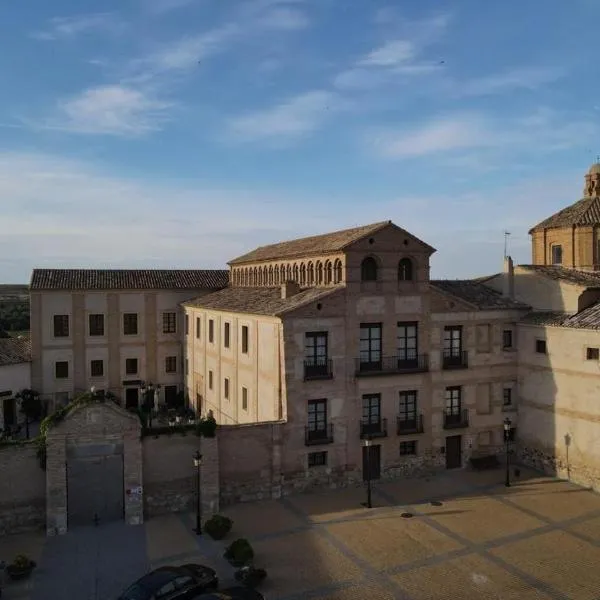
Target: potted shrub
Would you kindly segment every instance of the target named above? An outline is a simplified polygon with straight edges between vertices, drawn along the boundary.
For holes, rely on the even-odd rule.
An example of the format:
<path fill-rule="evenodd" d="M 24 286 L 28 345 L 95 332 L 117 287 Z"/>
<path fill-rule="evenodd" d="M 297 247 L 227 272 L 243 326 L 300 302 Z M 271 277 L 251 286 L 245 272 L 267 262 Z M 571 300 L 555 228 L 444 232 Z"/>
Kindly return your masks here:
<path fill-rule="evenodd" d="M 205 418 L 201 418 L 198 424 L 197 429 L 198 434 L 204 437 L 210 438 L 215 437 L 217 425 L 215 418 L 210 414 Z"/>
<path fill-rule="evenodd" d="M 215 515 L 205 522 L 204 528 L 205 532 L 215 540 L 223 539 L 230 531 L 234 522 L 227 517 L 222 515 Z"/>
<path fill-rule="evenodd" d="M 267 574 L 266 570 L 262 568 L 257 568 L 253 566 L 247 565 L 235 572 L 235 579 L 243 585 L 252 588 L 256 587 L 266 578 Z"/>
<path fill-rule="evenodd" d="M 254 556 L 254 552 L 248 540 L 243 538 L 240 538 L 233 541 L 225 550 L 224 557 L 233 567 L 241 567 L 250 563 Z"/>
<path fill-rule="evenodd" d="M 11 579 L 15 580 L 19 580 L 27 578 L 31 575 L 31 573 L 36 566 L 35 562 L 24 555 L 21 554 L 16 556 L 12 563 L 6 566 L 6 571 Z"/>

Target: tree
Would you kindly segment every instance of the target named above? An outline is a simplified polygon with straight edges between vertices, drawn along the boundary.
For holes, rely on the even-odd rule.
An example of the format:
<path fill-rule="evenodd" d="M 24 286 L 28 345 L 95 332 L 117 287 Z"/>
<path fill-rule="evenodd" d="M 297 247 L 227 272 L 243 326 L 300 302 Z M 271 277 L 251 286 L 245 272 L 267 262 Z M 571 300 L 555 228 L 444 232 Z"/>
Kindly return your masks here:
<path fill-rule="evenodd" d="M 20 412 L 25 415 L 26 436 L 28 440 L 30 436 L 29 429 L 29 424 L 40 419 L 42 415 L 42 404 L 39 393 L 31 389 L 22 389 L 15 397 L 20 400 Z"/>

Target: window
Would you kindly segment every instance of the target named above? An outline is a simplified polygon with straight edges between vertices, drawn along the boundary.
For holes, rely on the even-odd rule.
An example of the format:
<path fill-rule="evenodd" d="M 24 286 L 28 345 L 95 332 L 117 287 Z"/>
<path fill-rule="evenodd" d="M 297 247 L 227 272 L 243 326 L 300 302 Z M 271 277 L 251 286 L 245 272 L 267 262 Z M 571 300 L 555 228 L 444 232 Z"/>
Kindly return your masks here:
<path fill-rule="evenodd" d="M 138 359 L 136 358 L 127 358 L 125 362 L 125 371 L 127 375 L 130 375 L 137 374 L 138 370 Z"/>
<path fill-rule="evenodd" d="M 462 350 L 462 326 L 448 326 L 444 328 L 444 358 L 459 358 Z"/>
<path fill-rule="evenodd" d="M 248 353 L 249 342 L 248 333 L 249 335 L 248 326 L 242 326 L 242 340 L 241 338 L 242 353 Z"/>
<path fill-rule="evenodd" d="M 164 598 L 171 595 L 176 589 L 174 581 L 170 581 L 165 583 L 161 588 L 154 593 L 154 598 L 157 600 Z"/>
<path fill-rule="evenodd" d="M 307 365 L 317 367 L 326 365 L 328 356 L 328 332 L 307 332 L 305 335 L 305 360 Z"/>
<path fill-rule="evenodd" d="M 65 379 L 69 377 L 69 366 L 68 361 L 57 361 L 55 364 L 55 379 Z"/>
<path fill-rule="evenodd" d="M 163 333 L 165 334 L 176 333 L 176 328 L 177 314 L 174 312 L 164 312 L 163 315 Z"/>
<path fill-rule="evenodd" d="M 586 356 L 587 360 L 598 360 L 600 357 L 600 352 L 599 348 L 595 347 L 588 347 L 586 351 Z"/>
<path fill-rule="evenodd" d="M 213 388 L 213 371 L 211 370 L 209 370 L 209 376 L 208 381 L 209 389 L 212 390 Z"/>
<path fill-rule="evenodd" d="M 91 360 L 90 367 L 91 377 L 101 377 L 104 375 L 103 364 L 103 360 Z"/>
<path fill-rule="evenodd" d="M 224 378 L 224 397 L 225 399 L 229 399 L 229 382 L 230 384 L 229 378 Z"/>
<path fill-rule="evenodd" d="M 182 577 L 177 577 L 174 581 L 175 585 L 178 590 L 180 590 L 195 583 L 194 579 L 192 577 L 188 576 L 180 576 Z"/>
<path fill-rule="evenodd" d="M 175 356 L 169 356 L 165 357 L 165 372 L 168 373 L 176 373 L 177 371 L 177 357 Z"/>
<path fill-rule="evenodd" d="M 246 387 L 242 387 L 242 409 L 244 410 L 248 410 L 248 390 Z"/>
<path fill-rule="evenodd" d="M 226 322 L 224 324 L 224 347 L 229 349 L 230 345 L 230 323 Z"/>
<path fill-rule="evenodd" d="M 398 281 L 413 281 L 413 265 L 412 261 L 408 258 L 404 258 L 399 261 L 398 268 Z"/>
<path fill-rule="evenodd" d="M 507 329 L 503 330 L 503 348 L 506 349 L 512 349 L 513 347 L 513 331 L 510 329 Z"/>
<path fill-rule="evenodd" d="M 552 245 L 551 248 L 551 260 L 553 265 L 561 265 L 563 261 L 562 256 L 562 246 L 560 245 Z"/>
<path fill-rule="evenodd" d="M 366 394 L 362 396 L 362 421 L 364 425 L 379 425 L 381 418 L 381 395 L 378 393 L 374 394 Z"/>
<path fill-rule="evenodd" d="M 123 331 L 125 335 L 138 335 L 138 313 L 125 313 L 123 316 Z"/>
<path fill-rule="evenodd" d="M 401 421 L 409 423 L 416 422 L 417 400 L 418 391 L 414 390 L 408 390 L 399 392 L 399 418 Z"/>
<path fill-rule="evenodd" d="M 447 387 L 445 395 L 446 415 L 449 416 L 458 417 L 460 414 L 462 406 L 462 388 L 459 386 L 455 386 L 451 387 Z"/>
<path fill-rule="evenodd" d="M 503 406 L 507 407 L 508 406 L 512 406 L 512 391 L 513 391 L 511 387 L 504 387 L 503 390 Z"/>
<path fill-rule="evenodd" d="M 327 451 L 322 451 L 320 452 L 313 452 L 308 454 L 308 467 L 311 468 L 311 467 L 326 466 L 327 464 Z"/>
<path fill-rule="evenodd" d="M 54 337 L 69 337 L 69 315 L 54 315 Z"/>
<path fill-rule="evenodd" d="M 362 323 L 360 325 L 360 347 L 359 345 L 361 369 L 366 369 L 370 368 L 376 370 L 381 368 L 382 354 L 382 328 L 381 323 L 374 324 Z"/>
<path fill-rule="evenodd" d="M 536 353 L 546 354 L 547 353 L 547 349 L 546 340 L 538 339 L 536 340 L 535 349 Z"/>
<path fill-rule="evenodd" d="M 89 336 L 104 336 L 104 314 L 90 314 L 88 318 L 89 324 Z"/>
<path fill-rule="evenodd" d="M 189 371 L 189 361 L 186 357 L 184 363 L 184 374 L 187 375 Z"/>
<path fill-rule="evenodd" d="M 327 430 L 327 400 L 323 399 L 324 400 L 312 400 L 308 402 L 308 428 L 309 432 L 322 432 Z"/>
<path fill-rule="evenodd" d="M 361 266 L 361 281 L 376 281 L 378 277 L 378 268 L 377 261 L 372 257 L 367 257 L 362 261 Z"/>
<path fill-rule="evenodd" d="M 400 443 L 400 456 L 413 456 L 417 454 L 417 441 L 404 441 Z"/>
<path fill-rule="evenodd" d="M 201 335 L 201 321 L 200 317 L 196 317 L 196 338 L 198 338 L 199 339 Z"/>
<path fill-rule="evenodd" d="M 189 316 L 187 313 L 185 316 L 185 334 L 186 336 L 189 335 Z"/>
<path fill-rule="evenodd" d="M 413 363 L 417 361 L 418 333 L 418 322 L 397 322 L 397 337 L 398 359 L 399 362 L 408 363 Z"/>
<path fill-rule="evenodd" d="M 209 340 L 210 343 L 214 343 L 214 320 L 210 319 L 209 322 L 209 330 L 208 334 Z"/>

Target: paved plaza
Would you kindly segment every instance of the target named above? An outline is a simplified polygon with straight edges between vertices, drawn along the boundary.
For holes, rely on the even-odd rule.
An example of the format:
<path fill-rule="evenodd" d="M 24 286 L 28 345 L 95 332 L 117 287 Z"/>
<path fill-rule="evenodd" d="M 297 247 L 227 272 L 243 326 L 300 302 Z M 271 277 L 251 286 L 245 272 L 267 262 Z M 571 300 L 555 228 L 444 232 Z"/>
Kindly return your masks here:
<path fill-rule="evenodd" d="M 374 485 L 372 510 L 360 506 L 366 497 L 363 487 L 234 506 L 222 511 L 236 521 L 229 538 L 248 537 L 256 550 L 256 565 L 266 567 L 270 576 L 262 590 L 268 600 L 356 600 L 361 599 L 394 600 L 480 599 L 509 600 L 598 600 L 600 594 L 600 496 L 571 484 L 523 470 L 511 488 L 504 487 L 502 470 L 478 473 L 467 471 L 447 472 L 435 478 L 405 480 Z M 157 565 L 197 562 L 215 567 L 224 585 L 232 581 L 233 569 L 220 558 L 226 541 L 216 542 L 192 533 L 194 515 L 175 515 L 149 521 L 141 528 L 115 524 L 75 530 L 62 537 L 46 538 L 40 533 L 0 538 L 0 558 L 8 559 L 24 551 L 40 564 L 29 583 L 7 585 L 5 592 L 7 600 L 112 600 L 130 582 Z"/>

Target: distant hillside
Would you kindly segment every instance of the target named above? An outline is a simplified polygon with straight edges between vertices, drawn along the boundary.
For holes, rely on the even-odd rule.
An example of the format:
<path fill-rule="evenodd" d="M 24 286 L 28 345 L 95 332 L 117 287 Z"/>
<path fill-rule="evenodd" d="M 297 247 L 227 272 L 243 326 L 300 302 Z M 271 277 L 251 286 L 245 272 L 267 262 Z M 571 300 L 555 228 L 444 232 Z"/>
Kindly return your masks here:
<path fill-rule="evenodd" d="M 29 319 L 29 291 L 27 285 L 5 284 L 0 284 L 0 329 L 10 333 L 20 331 L 29 330 L 30 326 Z"/>
<path fill-rule="evenodd" d="M 5 300 L 19 300 L 19 299 L 28 301 L 29 297 L 29 286 L 25 284 L 0 284 L 0 301 Z"/>

